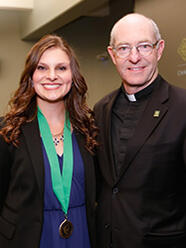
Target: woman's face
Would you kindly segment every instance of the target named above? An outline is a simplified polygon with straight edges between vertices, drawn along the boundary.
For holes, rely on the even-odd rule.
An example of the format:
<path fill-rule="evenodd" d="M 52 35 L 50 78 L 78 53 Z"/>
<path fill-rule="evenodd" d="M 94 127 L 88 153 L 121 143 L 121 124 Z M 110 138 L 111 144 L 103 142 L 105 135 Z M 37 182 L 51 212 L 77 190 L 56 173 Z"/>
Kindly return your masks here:
<path fill-rule="evenodd" d="M 34 71 L 32 79 L 33 81 L 33 86 L 37 95 L 37 99 L 41 100 L 39 101 L 56 102 L 61 101 L 66 94 L 68 93 L 71 88 L 72 82 L 72 73 L 70 65 L 70 60 L 67 54 L 63 50 L 58 47 L 52 47 L 45 51 L 42 55 L 37 66 L 35 71 Z"/>

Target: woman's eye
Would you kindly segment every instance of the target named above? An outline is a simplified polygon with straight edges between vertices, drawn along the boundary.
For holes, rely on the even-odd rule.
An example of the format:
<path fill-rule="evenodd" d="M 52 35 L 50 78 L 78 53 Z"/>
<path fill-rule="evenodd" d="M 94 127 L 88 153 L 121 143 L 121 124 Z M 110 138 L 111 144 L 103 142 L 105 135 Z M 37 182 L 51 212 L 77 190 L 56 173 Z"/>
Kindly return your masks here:
<path fill-rule="evenodd" d="M 65 66 L 61 66 L 60 65 L 59 70 L 64 71 L 66 70 L 66 67 Z"/>
<path fill-rule="evenodd" d="M 39 65 L 37 66 L 37 70 L 45 70 L 47 68 L 43 67 L 45 66 Z"/>

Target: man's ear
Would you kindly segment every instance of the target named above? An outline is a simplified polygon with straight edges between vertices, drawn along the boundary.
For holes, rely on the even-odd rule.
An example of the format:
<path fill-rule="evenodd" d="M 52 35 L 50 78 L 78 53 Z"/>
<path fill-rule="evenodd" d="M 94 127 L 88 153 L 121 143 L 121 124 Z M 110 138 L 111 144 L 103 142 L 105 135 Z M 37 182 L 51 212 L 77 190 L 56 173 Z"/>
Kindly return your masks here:
<path fill-rule="evenodd" d="M 164 40 L 160 40 L 157 48 L 158 56 L 157 58 L 158 60 L 159 61 L 163 53 L 163 52 L 165 45 L 165 41 Z"/>
<path fill-rule="evenodd" d="M 114 52 L 112 47 L 110 45 L 109 47 L 108 45 L 107 50 L 111 58 L 113 63 L 116 64 L 116 61 L 115 56 L 116 56 Z"/>

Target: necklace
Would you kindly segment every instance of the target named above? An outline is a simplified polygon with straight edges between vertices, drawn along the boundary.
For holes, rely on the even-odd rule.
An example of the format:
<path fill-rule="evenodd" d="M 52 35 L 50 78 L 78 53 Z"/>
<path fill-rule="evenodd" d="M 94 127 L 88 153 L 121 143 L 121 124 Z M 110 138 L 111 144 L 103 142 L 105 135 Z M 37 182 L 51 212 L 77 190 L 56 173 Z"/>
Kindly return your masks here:
<path fill-rule="evenodd" d="M 55 135 L 52 134 L 53 142 L 56 147 L 59 143 L 64 141 L 64 138 L 63 131 Z"/>

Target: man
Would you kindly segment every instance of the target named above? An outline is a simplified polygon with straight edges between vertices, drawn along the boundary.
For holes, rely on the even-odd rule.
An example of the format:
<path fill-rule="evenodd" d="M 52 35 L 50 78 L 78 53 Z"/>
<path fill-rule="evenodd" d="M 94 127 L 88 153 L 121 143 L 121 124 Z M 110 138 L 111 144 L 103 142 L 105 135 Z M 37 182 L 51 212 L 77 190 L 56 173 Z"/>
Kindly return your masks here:
<path fill-rule="evenodd" d="M 121 88 L 106 96 L 95 105 L 95 113 L 97 124 L 100 130 L 99 140 L 101 149 L 97 152 L 98 168 L 97 231 L 98 243 L 97 248 L 181 248 L 186 247 L 186 91 L 169 84 L 158 74 L 158 62 L 163 54 L 164 42 L 161 38 L 157 25 L 150 19 L 142 15 L 133 13 L 122 18 L 115 24 L 111 32 L 111 39 L 108 51 L 122 80 Z"/>

